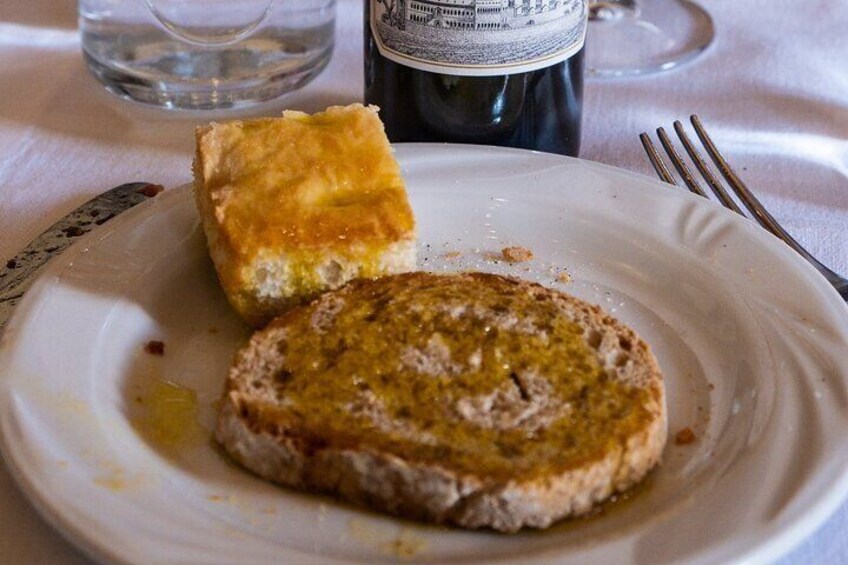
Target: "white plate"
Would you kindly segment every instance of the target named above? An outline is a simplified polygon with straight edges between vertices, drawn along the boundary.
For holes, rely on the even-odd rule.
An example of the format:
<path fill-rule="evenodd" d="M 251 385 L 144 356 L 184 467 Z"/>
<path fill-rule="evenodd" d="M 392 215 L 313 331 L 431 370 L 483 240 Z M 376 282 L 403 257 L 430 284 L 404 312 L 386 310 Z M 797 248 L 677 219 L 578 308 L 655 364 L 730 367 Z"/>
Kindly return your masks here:
<path fill-rule="evenodd" d="M 199 562 L 218 563 L 346 561 L 519 562 L 548 559 L 563 563 L 725 562 L 734 559 L 770 559 L 786 551 L 825 519 L 847 493 L 848 409 L 848 308 L 814 270 L 766 232 L 712 204 L 643 177 L 593 163 L 542 154 L 483 147 L 410 145 L 398 148 L 420 230 L 422 267 L 438 270 L 477 269 L 518 275 L 563 289 L 602 306 L 633 327 L 652 344 L 668 382 L 671 439 L 662 466 L 638 493 L 595 518 L 559 525 L 548 531 L 505 535 L 434 528 L 366 512 L 268 484 L 228 463 L 207 439 L 214 420 L 214 408 L 231 356 L 249 333 L 226 305 L 209 260 L 188 188 L 169 191 L 90 234 L 52 264 L 21 305 L 6 332 L 0 353 L 0 417 L 4 455 L 25 493 L 54 526 L 96 558 L 126 562 Z M 169 448 L 143 434 L 150 383 L 167 379 L 196 391 L 204 439 Z M 535 251 L 533 262 L 509 266 L 493 258 L 506 245 L 522 245 Z M 688 426 L 699 438 L 692 445 L 674 445 L 674 433 Z M 149 339 L 166 343 L 162 358 L 142 351 Z M 570 284 L 555 280 L 562 269 L 571 274 Z"/>

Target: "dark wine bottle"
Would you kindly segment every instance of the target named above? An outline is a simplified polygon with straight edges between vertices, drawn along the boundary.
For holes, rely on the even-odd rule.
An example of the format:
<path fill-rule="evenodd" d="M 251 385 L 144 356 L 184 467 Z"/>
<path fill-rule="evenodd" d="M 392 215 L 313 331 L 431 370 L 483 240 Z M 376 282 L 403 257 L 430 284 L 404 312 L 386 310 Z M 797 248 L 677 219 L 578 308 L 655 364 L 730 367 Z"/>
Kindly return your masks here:
<path fill-rule="evenodd" d="M 365 0 L 365 101 L 378 106 L 390 141 L 437 141 L 510 146 L 576 156 L 580 145 L 583 79 L 583 44 L 586 27 L 586 0 Z"/>

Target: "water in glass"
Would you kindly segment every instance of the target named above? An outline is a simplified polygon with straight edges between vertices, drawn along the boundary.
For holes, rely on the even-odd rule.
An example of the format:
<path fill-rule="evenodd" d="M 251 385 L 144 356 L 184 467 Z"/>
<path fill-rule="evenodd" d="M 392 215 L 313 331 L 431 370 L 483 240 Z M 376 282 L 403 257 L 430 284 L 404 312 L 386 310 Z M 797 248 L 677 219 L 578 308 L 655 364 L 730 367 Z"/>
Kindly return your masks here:
<path fill-rule="evenodd" d="M 333 47 L 336 0 L 125 0 L 79 0 L 79 13 L 83 52 L 90 70 L 110 91 L 129 99 L 168 108 L 209 109 L 238 107 L 271 99 L 300 87 L 318 74 L 329 60 Z"/>

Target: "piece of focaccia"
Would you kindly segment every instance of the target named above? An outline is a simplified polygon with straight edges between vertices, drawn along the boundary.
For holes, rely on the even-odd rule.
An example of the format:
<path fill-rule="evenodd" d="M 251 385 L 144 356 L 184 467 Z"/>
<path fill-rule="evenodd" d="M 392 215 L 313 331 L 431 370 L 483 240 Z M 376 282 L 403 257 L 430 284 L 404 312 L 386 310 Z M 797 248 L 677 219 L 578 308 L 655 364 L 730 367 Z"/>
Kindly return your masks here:
<path fill-rule="evenodd" d="M 286 110 L 282 117 L 213 123 L 196 130 L 197 151 L 194 166 L 194 191 L 211 255 L 221 283 L 232 306 L 249 323 L 258 327 L 293 305 L 307 301 L 323 291 L 337 287 L 356 277 L 368 278 L 415 269 L 416 256 L 415 226 L 401 174 L 375 107 L 356 105 L 333 107 L 313 115 Z"/>

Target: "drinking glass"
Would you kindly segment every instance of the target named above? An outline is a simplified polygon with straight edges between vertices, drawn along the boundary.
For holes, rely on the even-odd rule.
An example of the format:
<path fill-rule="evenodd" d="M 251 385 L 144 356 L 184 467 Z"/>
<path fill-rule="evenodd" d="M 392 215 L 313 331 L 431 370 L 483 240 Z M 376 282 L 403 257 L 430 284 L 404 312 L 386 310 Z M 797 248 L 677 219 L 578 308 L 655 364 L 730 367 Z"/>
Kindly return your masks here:
<path fill-rule="evenodd" d="M 615 77 L 646 74 L 671 69 L 692 59 L 702 53 L 712 42 L 714 35 L 713 21 L 705 10 L 691 0 L 589 0 L 590 20 L 587 38 L 587 51 L 586 71 L 589 76 L 602 77 Z"/>
<path fill-rule="evenodd" d="M 111 92 L 131 100 L 168 108 L 195 109 L 217 109 L 242 107 L 271 99 L 300 87 L 320 73 L 329 60 L 333 49 L 336 0 L 80 0 L 78 5 L 83 54 L 89 69 Z"/>

